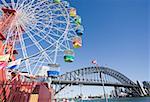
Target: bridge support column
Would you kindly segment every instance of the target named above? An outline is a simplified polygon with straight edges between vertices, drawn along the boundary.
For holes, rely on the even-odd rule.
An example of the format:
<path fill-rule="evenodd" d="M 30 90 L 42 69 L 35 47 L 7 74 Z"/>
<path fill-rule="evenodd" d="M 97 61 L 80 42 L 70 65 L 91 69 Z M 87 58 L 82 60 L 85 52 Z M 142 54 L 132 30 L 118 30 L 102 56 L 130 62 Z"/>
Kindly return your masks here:
<path fill-rule="evenodd" d="M 119 92 L 118 87 L 115 86 L 114 89 L 115 93 L 115 97 L 118 97 L 119 95 L 118 90 Z"/>

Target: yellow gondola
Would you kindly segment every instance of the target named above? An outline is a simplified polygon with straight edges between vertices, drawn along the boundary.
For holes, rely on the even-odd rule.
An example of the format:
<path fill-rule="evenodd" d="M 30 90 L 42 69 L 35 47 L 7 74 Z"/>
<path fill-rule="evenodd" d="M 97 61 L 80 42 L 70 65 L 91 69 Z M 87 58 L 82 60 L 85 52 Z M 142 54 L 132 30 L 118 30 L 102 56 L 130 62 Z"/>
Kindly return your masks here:
<path fill-rule="evenodd" d="M 82 41 L 81 37 L 75 37 L 73 40 L 73 46 L 74 48 L 78 48 L 82 47 Z"/>
<path fill-rule="evenodd" d="M 77 16 L 76 15 L 76 9 L 74 8 L 70 8 L 69 13 L 70 11 L 70 16 L 73 17 Z"/>

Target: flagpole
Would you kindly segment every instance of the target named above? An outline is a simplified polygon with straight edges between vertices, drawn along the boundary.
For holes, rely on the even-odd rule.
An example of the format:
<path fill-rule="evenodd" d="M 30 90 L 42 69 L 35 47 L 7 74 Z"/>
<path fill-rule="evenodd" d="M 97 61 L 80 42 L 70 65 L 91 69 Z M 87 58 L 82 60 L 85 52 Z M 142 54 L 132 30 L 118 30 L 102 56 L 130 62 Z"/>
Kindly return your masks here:
<path fill-rule="evenodd" d="M 106 94 L 104 83 L 102 76 L 102 73 L 100 71 L 100 76 L 102 84 L 104 95 L 105 101 L 108 102 L 108 100 Z"/>
<path fill-rule="evenodd" d="M 100 72 L 100 77 L 102 84 L 103 90 L 105 101 L 105 102 L 109 102 L 108 101 L 106 94 L 104 83 L 101 71 L 98 69 L 100 67 L 96 61 L 94 61 L 94 63 L 93 62 L 93 61 L 91 62 L 93 63 L 94 65 L 95 63 L 98 70 L 99 74 Z"/>

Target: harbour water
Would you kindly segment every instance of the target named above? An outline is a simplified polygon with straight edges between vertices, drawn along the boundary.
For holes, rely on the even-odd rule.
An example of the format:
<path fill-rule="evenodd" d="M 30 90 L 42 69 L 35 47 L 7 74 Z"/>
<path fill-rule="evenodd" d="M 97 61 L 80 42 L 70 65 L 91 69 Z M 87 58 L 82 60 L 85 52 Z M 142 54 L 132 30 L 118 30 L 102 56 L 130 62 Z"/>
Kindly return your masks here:
<path fill-rule="evenodd" d="M 140 97 L 138 98 L 123 98 L 113 99 L 109 99 L 108 102 L 150 102 L 150 97 Z M 105 100 L 83 100 L 81 101 L 76 101 L 79 102 L 105 102 Z"/>

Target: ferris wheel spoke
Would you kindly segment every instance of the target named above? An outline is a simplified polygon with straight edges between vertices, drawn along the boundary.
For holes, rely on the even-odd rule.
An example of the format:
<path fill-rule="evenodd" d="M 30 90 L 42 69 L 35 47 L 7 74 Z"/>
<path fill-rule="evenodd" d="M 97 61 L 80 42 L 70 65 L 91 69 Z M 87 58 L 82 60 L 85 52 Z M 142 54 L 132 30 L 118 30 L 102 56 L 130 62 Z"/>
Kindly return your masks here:
<path fill-rule="evenodd" d="M 66 22 L 61 20 L 54 20 L 53 23 L 60 24 L 66 24 Z"/>
<path fill-rule="evenodd" d="M 65 42 L 68 48 L 70 49 L 71 48 L 69 42 L 67 38 L 66 38 Z"/>
<path fill-rule="evenodd" d="M 70 22 L 69 19 L 70 21 L 70 17 L 68 13 L 67 14 L 67 9 L 62 6 L 63 5 L 58 5 L 63 7 L 59 7 L 62 9 L 61 10 L 66 12 L 66 15 L 63 11 L 62 13 L 65 18 L 65 20 Z M 68 17 L 65 17 L 66 16 Z"/>
<path fill-rule="evenodd" d="M 60 37 L 58 40 L 60 40 L 65 34 L 64 32 L 66 30 L 62 31 L 58 29 L 56 27 L 53 27 L 53 29 L 50 31 L 54 33 L 50 33 L 50 35 L 52 35 L 57 37 Z M 53 31 L 54 28 L 56 31 Z M 59 32 L 59 34 L 57 32 Z M 62 36 L 60 37 L 60 35 Z M 62 34 L 62 35 L 61 35 Z"/>
<path fill-rule="evenodd" d="M 34 72 L 38 65 L 41 61 L 42 58 L 43 60 L 43 54 L 38 58 L 40 59 L 36 60 L 37 63 L 35 65 L 32 71 L 32 74 Z"/>
<path fill-rule="evenodd" d="M 38 67 L 35 73 L 36 75 L 42 67 L 42 64 L 44 61 L 45 60 L 41 61 L 40 66 L 39 64 L 39 69 Z"/>
<path fill-rule="evenodd" d="M 22 8 L 26 0 L 23 0 L 22 3 L 21 0 L 20 1 L 18 1 L 15 3 L 15 8 L 17 11 L 19 8 Z M 20 2 L 20 3 L 19 2 Z M 18 7 L 19 6 L 19 7 Z"/>
<path fill-rule="evenodd" d="M 54 62 L 53 63 L 57 62 L 56 61 L 57 49 L 53 52 L 55 52 Z M 63 45 L 61 44 L 63 43 L 59 43 L 65 48 L 67 49 L 69 48 Z M 54 45 L 54 44 L 53 43 L 53 45 Z"/>
<path fill-rule="evenodd" d="M 11 0 L 11 4 L 13 9 L 15 8 L 15 1 L 13 0 Z"/>
<path fill-rule="evenodd" d="M 32 0 L 33 1 L 27 4 L 25 6 L 23 6 L 23 8 L 26 12 L 30 12 L 28 14 L 30 15 L 31 14 L 34 13 L 34 10 L 40 7 L 41 4 L 43 4 L 46 0 L 42 0 L 43 1 L 33 4 L 34 0 Z M 31 8 L 32 8 L 32 9 Z M 32 10 L 32 11 L 31 11 Z"/>
<path fill-rule="evenodd" d="M 22 32 L 20 28 L 20 27 L 17 26 L 17 29 L 19 33 L 19 38 L 22 49 L 23 55 L 24 58 L 28 58 L 27 52 L 24 40 L 23 39 L 23 35 L 21 35 L 22 33 L 20 32 Z M 26 59 L 25 62 L 25 64 L 30 75 L 31 74 L 33 73 L 31 71 L 29 59 Z"/>
<path fill-rule="evenodd" d="M 37 36 L 41 38 L 41 39 L 45 39 L 46 42 L 50 44 L 50 45 L 54 44 L 52 43 L 48 40 L 46 40 L 47 37 L 49 37 L 55 41 L 57 41 L 55 39 L 51 37 L 50 37 L 47 33 L 45 37 L 44 35 L 42 36 L 39 34 L 34 34 Z M 30 32 L 34 31 L 34 30 L 35 29 L 31 28 L 32 31 Z M 44 30 L 43 33 L 45 33 Z M 40 30 L 39 28 L 38 30 Z M 42 31 L 41 30 L 41 32 L 42 32 Z M 34 33 L 35 32 L 33 32 L 33 33 Z"/>
<path fill-rule="evenodd" d="M 47 38 L 47 37 L 51 39 L 53 41 L 57 41 L 57 40 L 53 38 L 48 34 L 45 36 L 46 35 L 40 36 L 40 34 L 35 34 L 38 36 L 42 38 L 43 40 L 43 37 Z M 52 44 L 50 41 L 46 40 L 48 43 Z M 39 28 L 36 29 L 41 30 Z M 31 29 L 33 30 L 32 27 Z M 44 32 L 43 31 L 43 33 L 44 33 Z"/>
<path fill-rule="evenodd" d="M 60 33 L 65 31 L 66 29 L 65 28 L 55 27 L 53 25 L 53 29 L 54 29 L 60 32 Z"/>
<path fill-rule="evenodd" d="M 18 7 L 23 7 L 23 5 L 22 4 L 27 1 L 25 0 L 17 0 L 16 4 L 15 9 L 18 10 Z"/>
<path fill-rule="evenodd" d="M 9 8 L 11 8 L 9 4 L 4 0 L 1 0 L 4 5 Z"/>
<path fill-rule="evenodd" d="M 65 40 L 61 43 L 60 42 L 60 47 L 61 51 L 63 49 L 70 49 L 70 44 L 69 46 L 66 40 Z"/>
<path fill-rule="evenodd" d="M 52 19 L 55 19 L 63 16 L 62 15 L 63 14 L 55 14 L 53 12 L 51 16 L 54 18 Z M 66 16 L 67 15 L 64 16 L 65 18 Z"/>
<path fill-rule="evenodd" d="M 29 31 L 28 33 L 27 33 L 31 40 L 34 42 L 38 49 L 44 53 L 44 55 L 48 61 L 52 62 L 51 58 L 49 58 L 49 57 L 45 52 L 43 48 L 39 43 L 33 36 Z"/>
<path fill-rule="evenodd" d="M 23 0 L 22 3 L 21 0 L 20 0 L 16 3 L 16 9 L 23 9 L 24 7 L 28 7 L 32 3 L 33 0 L 29 2 L 29 1 L 26 0 Z M 28 2 L 28 3 L 27 2 Z M 27 4 L 26 3 L 27 3 Z"/>
<path fill-rule="evenodd" d="M 56 46 L 54 56 L 54 63 L 56 63 L 57 56 L 59 45 L 58 47 L 58 43 L 57 41 Z"/>
<path fill-rule="evenodd" d="M 73 29 L 71 30 L 69 30 L 68 35 L 68 39 L 70 37 L 71 38 L 78 35 L 76 33 Z"/>

